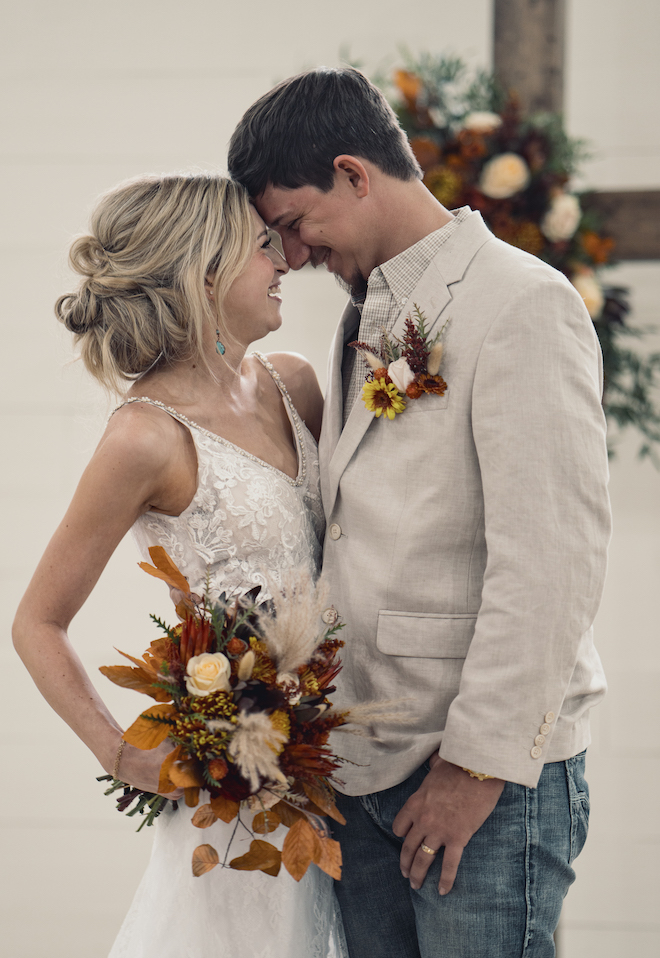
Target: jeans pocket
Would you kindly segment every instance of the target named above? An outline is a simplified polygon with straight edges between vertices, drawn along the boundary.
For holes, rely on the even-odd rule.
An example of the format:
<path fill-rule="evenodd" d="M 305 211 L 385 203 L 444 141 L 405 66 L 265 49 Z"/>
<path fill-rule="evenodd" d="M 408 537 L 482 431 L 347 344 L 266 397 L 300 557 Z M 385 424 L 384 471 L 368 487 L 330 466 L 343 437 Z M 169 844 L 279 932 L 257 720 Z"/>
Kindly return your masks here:
<path fill-rule="evenodd" d="M 590 805 L 589 791 L 587 783 L 584 777 L 585 751 L 565 762 L 570 804 L 570 814 L 571 824 L 569 864 L 573 863 L 584 847 L 588 832 Z"/>

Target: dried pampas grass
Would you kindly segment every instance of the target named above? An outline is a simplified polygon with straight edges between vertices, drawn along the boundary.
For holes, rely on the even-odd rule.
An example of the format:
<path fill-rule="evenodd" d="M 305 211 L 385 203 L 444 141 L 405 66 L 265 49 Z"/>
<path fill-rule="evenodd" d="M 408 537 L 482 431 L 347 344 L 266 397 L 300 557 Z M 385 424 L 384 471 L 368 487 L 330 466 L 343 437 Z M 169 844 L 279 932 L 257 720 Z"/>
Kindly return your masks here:
<path fill-rule="evenodd" d="M 232 731 L 233 736 L 227 750 L 229 755 L 233 758 L 241 775 L 248 781 L 253 792 L 257 792 L 262 782 L 279 782 L 286 785 L 287 781 L 279 767 L 278 756 L 288 738 L 283 732 L 273 726 L 268 715 L 263 712 L 241 712 L 238 717 L 238 722 L 234 724 L 225 720 L 212 720 L 207 723 L 210 731 Z"/>
<path fill-rule="evenodd" d="M 267 588 L 272 596 L 274 615 L 257 613 L 258 630 L 267 644 L 269 653 L 275 662 L 279 681 L 292 680 L 298 668 L 308 663 L 325 635 L 326 629 L 320 617 L 328 601 L 328 587 L 323 579 L 315 584 L 309 572 L 298 570 L 284 574 L 280 587 L 269 576 L 267 580 Z"/>

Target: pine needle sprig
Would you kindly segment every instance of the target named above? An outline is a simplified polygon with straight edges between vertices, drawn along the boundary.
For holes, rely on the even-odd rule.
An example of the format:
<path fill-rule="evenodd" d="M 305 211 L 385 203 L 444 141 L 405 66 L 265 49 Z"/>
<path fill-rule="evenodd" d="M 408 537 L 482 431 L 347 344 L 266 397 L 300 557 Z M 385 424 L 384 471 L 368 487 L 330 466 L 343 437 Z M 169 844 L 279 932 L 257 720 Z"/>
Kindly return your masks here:
<path fill-rule="evenodd" d="M 173 629 L 167 625 L 164 621 L 154 614 L 150 614 L 150 619 L 174 642 L 178 645 L 179 641 L 179 637 Z"/>

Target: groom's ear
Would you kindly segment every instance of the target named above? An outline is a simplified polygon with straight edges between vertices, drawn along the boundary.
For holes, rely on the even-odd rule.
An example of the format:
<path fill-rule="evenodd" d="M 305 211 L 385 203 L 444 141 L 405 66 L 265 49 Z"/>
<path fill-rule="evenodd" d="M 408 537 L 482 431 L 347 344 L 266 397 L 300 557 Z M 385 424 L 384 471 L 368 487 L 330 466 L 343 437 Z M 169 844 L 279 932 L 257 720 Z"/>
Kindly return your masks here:
<path fill-rule="evenodd" d="M 333 166 L 335 171 L 335 176 L 340 178 L 354 191 L 356 198 L 362 198 L 368 195 L 370 187 L 369 175 L 363 163 L 357 158 L 351 155 L 343 154 L 336 157 L 333 162 Z"/>

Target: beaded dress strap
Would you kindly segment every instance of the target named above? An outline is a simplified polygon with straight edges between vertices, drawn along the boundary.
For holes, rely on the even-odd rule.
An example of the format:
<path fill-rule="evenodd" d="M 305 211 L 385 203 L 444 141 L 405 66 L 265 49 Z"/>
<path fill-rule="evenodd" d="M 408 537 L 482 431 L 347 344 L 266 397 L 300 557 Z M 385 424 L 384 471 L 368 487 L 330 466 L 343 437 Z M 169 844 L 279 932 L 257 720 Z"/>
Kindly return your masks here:
<path fill-rule="evenodd" d="M 295 430 L 299 464 L 298 475 L 294 478 L 271 464 L 255 456 L 236 444 L 202 427 L 176 410 L 157 400 L 146 397 L 132 397 L 124 401 L 113 409 L 111 416 L 124 406 L 137 402 L 143 402 L 159 408 L 184 425 L 236 451 L 243 456 L 277 473 L 293 486 L 301 486 L 306 478 L 307 466 L 306 453 L 301 420 L 286 388 L 279 374 L 265 356 L 255 351 L 254 355 L 269 372 L 284 399 L 289 419 Z"/>

